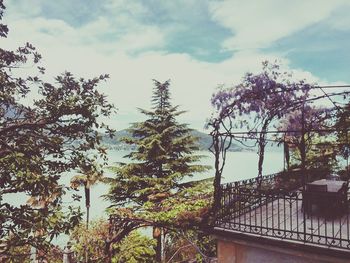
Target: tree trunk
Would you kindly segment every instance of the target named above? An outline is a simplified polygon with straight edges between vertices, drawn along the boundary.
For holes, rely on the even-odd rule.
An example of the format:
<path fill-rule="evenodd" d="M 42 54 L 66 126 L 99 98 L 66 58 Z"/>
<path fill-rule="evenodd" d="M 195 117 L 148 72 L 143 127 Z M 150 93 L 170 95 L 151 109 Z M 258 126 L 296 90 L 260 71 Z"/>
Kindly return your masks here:
<path fill-rule="evenodd" d="M 290 169 L 290 160 L 289 147 L 287 142 L 284 142 L 284 150 L 285 160 L 287 168 L 287 171 L 291 170 Z"/>
<path fill-rule="evenodd" d="M 86 220 L 87 228 L 88 230 L 89 219 L 89 215 L 90 199 L 90 188 L 85 184 L 84 188 L 85 194 L 85 199 L 86 211 L 87 215 L 86 213 Z"/>
<path fill-rule="evenodd" d="M 269 119 L 265 121 L 261 130 L 259 138 L 259 145 L 258 152 L 259 156 L 258 165 L 258 171 L 259 185 L 259 187 L 261 182 L 262 177 L 263 163 L 264 159 L 264 155 L 266 143 L 266 133 L 268 125 L 270 121 Z"/>
<path fill-rule="evenodd" d="M 263 163 L 264 159 L 264 153 L 266 144 L 265 143 L 265 138 L 262 138 L 265 136 L 260 136 L 259 146 L 258 155 L 259 153 L 258 168 L 258 177 L 261 178 L 262 178 Z"/>
<path fill-rule="evenodd" d="M 161 228 L 157 227 L 154 227 L 153 230 L 153 236 L 156 240 L 156 262 L 161 263 L 162 261 L 162 249 L 163 251 L 162 244 L 162 232 Z"/>
<path fill-rule="evenodd" d="M 301 142 L 300 146 L 301 162 L 301 168 L 304 180 L 304 188 L 308 180 L 308 179 L 306 171 L 306 153 L 305 136 L 305 118 L 304 105 L 303 103 L 302 114 L 302 127 Z"/>
<path fill-rule="evenodd" d="M 220 161 L 219 137 L 218 132 L 219 131 L 215 131 L 215 133 L 213 136 L 213 142 L 215 158 L 215 169 L 214 188 L 214 199 L 213 208 L 214 212 L 218 210 L 216 209 L 219 209 L 221 200 L 221 180 Z"/>
<path fill-rule="evenodd" d="M 84 188 L 85 192 L 85 196 L 86 210 L 86 228 L 88 231 L 89 227 L 89 216 L 90 200 L 90 189 L 86 184 Z M 85 248 L 85 262 L 87 263 L 89 262 L 89 258 L 87 246 Z"/>
<path fill-rule="evenodd" d="M 87 206 L 86 209 L 86 227 L 88 231 L 89 228 L 89 210 L 90 206 Z"/>
<path fill-rule="evenodd" d="M 86 228 L 88 231 L 89 227 L 89 206 L 87 206 L 86 209 L 86 214 L 87 212 L 86 217 Z M 85 262 L 87 263 L 89 262 L 89 258 L 87 246 L 86 245 L 85 252 Z"/>

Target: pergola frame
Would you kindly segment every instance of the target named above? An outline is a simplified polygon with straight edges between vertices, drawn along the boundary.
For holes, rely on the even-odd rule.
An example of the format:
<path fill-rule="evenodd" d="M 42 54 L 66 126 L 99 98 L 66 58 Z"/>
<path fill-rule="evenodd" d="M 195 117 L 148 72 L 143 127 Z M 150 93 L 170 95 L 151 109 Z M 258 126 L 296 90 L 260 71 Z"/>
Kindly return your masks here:
<path fill-rule="evenodd" d="M 338 113 L 343 110 L 334 100 L 335 97 L 341 96 L 346 99 L 350 94 L 349 90 L 333 92 L 326 92 L 325 89 L 344 88 L 350 89 L 350 85 L 342 85 L 338 86 L 315 86 L 309 87 L 309 90 L 320 90 L 322 94 L 296 101 L 291 105 L 277 109 L 275 110 L 287 113 L 300 110 L 302 115 L 301 119 L 302 121 L 300 130 L 277 130 L 269 131 L 267 126 L 264 131 L 246 130 L 248 131 L 235 131 L 233 124 L 234 121 L 231 116 L 233 104 L 226 105 L 217 117 L 211 119 L 208 125 L 213 129 L 210 133 L 212 139 L 212 143 L 210 150 L 214 155 L 215 160 L 214 165 L 215 170 L 214 185 L 214 195 L 213 210 L 215 211 L 219 204 L 221 198 L 220 193 L 221 178 L 226 161 L 227 152 L 231 147 L 233 140 L 237 141 L 243 144 L 245 140 L 255 140 L 257 144 L 262 139 L 261 135 L 272 134 L 301 133 L 301 167 L 303 174 L 304 186 L 307 181 L 307 173 L 305 173 L 306 163 L 305 135 L 307 132 L 324 133 L 333 133 L 338 131 L 333 127 L 325 129 L 306 129 L 305 116 L 305 106 L 317 101 L 324 99 L 328 100 L 334 105 L 331 109 L 333 112 Z M 258 154 L 264 155 L 264 152 Z M 259 174 L 258 179 L 262 176 Z"/>

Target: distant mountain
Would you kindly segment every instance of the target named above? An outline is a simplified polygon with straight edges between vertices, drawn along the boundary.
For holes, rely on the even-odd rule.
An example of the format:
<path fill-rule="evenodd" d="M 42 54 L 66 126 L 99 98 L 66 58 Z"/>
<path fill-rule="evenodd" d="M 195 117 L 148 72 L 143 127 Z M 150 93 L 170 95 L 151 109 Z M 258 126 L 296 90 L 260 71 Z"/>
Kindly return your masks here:
<path fill-rule="evenodd" d="M 190 133 L 192 133 L 192 135 L 200 139 L 198 141 L 200 150 L 207 150 L 211 147 L 212 143 L 212 137 L 208 134 L 201 132 L 197 130 L 194 130 Z M 237 152 L 244 151 L 245 149 L 236 144 L 232 143 L 230 147 L 229 151 L 233 151 Z"/>
<path fill-rule="evenodd" d="M 121 138 L 126 137 L 131 137 L 130 133 L 126 130 L 125 129 L 123 130 L 117 131 L 114 138 L 110 138 L 107 136 L 103 136 L 102 139 L 103 144 L 105 144 L 108 148 L 112 149 L 125 150 L 130 150 L 134 148 L 132 145 L 125 144 L 124 142 L 120 141 Z M 202 152 L 208 150 L 212 143 L 212 137 L 208 134 L 201 132 L 197 130 L 192 130 L 192 135 L 198 138 L 199 148 Z M 241 151 L 245 151 L 246 149 L 236 144 L 232 144 L 229 150 L 230 151 L 234 151 L 238 152 Z"/>

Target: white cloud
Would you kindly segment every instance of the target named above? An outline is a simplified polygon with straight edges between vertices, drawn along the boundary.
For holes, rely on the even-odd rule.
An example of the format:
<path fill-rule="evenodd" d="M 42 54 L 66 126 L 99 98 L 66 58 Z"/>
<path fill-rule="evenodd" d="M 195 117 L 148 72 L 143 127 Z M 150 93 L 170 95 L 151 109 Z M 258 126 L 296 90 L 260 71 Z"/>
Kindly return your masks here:
<path fill-rule="evenodd" d="M 118 129 L 126 128 L 128 124 L 140 118 L 137 112 L 137 107 L 150 108 L 150 99 L 153 86 L 152 79 L 163 81 L 171 78 L 171 89 L 174 104 L 179 104 L 183 110 L 190 111 L 181 117 L 184 122 L 190 123 L 192 127 L 201 129 L 204 125 L 211 112 L 210 98 L 216 87 L 220 84 L 232 85 L 240 81 L 245 72 L 260 70 L 262 60 L 280 60 L 288 66 L 288 61 L 279 54 L 264 54 L 255 50 L 242 50 L 236 53 L 231 58 L 219 63 L 211 63 L 199 61 L 185 54 L 172 54 L 160 51 L 155 52 L 141 52 L 136 56 L 130 56 L 130 51 L 136 51 L 152 46 L 161 47 L 164 40 L 164 33 L 157 27 L 144 25 L 133 19 L 123 11 L 121 16 L 117 15 L 114 19 L 118 20 L 126 32 L 120 35 L 118 39 L 105 41 L 102 32 L 114 34 L 114 26 L 119 26 L 103 16 L 81 27 L 74 27 L 61 20 L 38 18 L 14 18 L 9 25 L 12 32 L 7 40 L 2 43 L 4 48 L 14 48 L 27 41 L 33 42 L 42 54 L 48 75 L 52 77 L 66 70 L 70 71 L 79 77 L 92 77 L 104 73 L 109 73 L 111 77 L 107 84 L 102 85 L 102 91 L 108 95 L 109 100 L 115 104 L 120 111 L 120 117 L 117 116 L 109 121 Z M 312 81 L 318 80 L 318 78 L 300 69 L 296 71 L 298 77 L 306 77 Z M 137 13 L 148 12 L 140 6 L 133 11 Z M 121 2 L 114 1 L 114 8 L 118 8 Z M 217 19 L 223 11 L 216 11 Z M 246 28 L 254 28 L 252 24 Z M 129 24 L 128 31 L 125 24 Z"/>
<path fill-rule="evenodd" d="M 241 0 L 227 1 L 213 1 L 210 5 L 210 9 L 213 19 L 232 31 L 233 37 L 229 38 L 223 43 L 223 47 L 227 49 L 234 50 L 263 48 L 268 46 L 273 42 L 284 37 L 291 35 L 299 30 L 325 19 L 330 16 L 332 12 L 348 2 L 345 0 L 335 0 L 331 1 L 325 0 L 310 0 L 306 1 L 302 0 L 289 1 L 271 0 L 239 1 Z"/>
<path fill-rule="evenodd" d="M 150 11 L 140 2 L 125 0 L 107 0 L 105 4 L 106 7 L 112 11 L 113 11 L 119 14 L 128 14 L 129 16 L 138 17 L 141 15 L 145 15 Z"/>
<path fill-rule="evenodd" d="M 18 6 L 10 5 L 6 13 L 5 21 L 10 27 L 10 36 L 12 40 L 20 41 L 23 43 L 29 40 L 38 47 L 59 46 L 63 45 L 84 47 L 89 46 L 96 50 L 94 52 L 128 52 L 132 53 L 151 48 L 158 48 L 164 46 L 164 32 L 160 30 L 157 26 L 147 25 L 138 20 L 138 16 L 146 10 L 141 4 L 133 3 L 129 1 L 109 1 L 106 5 L 110 8 L 113 15 L 109 14 L 103 14 L 93 21 L 75 27 L 62 20 L 46 18 L 39 16 L 41 9 L 41 1 L 36 0 L 35 12 L 28 14 L 24 12 L 24 8 L 28 8 L 28 2 L 22 1 Z"/>
<path fill-rule="evenodd" d="M 17 1 L 5 1 L 5 3 L 4 3 L 6 7 L 5 16 L 7 16 L 7 14 L 11 14 L 11 19 L 15 19 L 33 17 L 39 15 L 42 10 L 42 3 L 46 0 L 32 0 L 30 1 L 21 1 L 20 3 Z"/>
<path fill-rule="evenodd" d="M 347 5 L 340 9 L 335 11 L 329 18 L 327 21 L 328 25 L 330 25 L 332 29 L 344 31 L 350 30 L 350 18 L 348 14 L 349 14 L 350 10 L 350 2 L 348 2 Z"/>
<path fill-rule="evenodd" d="M 118 107 L 123 116 L 117 116 L 110 121 L 117 129 L 126 128 L 132 122 L 139 119 L 137 108 L 149 108 L 153 85 L 152 79 L 163 81 L 171 78 L 171 92 L 173 96 L 173 103 L 180 105 L 182 110 L 189 110 L 186 114 L 182 116 L 182 120 L 199 129 L 203 128 L 206 119 L 210 116 L 212 109 L 210 103 L 211 95 L 219 84 L 233 85 L 239 82 L 246 71 L 258 71 L 261 67 L 261 61 L 267 59 L 272 60 L 279 59 L 279 55 L 243 52 L 230 59 L 220 63 L 209 63 L 197 61 L 184 54 L 166 54 L 158 52 L 145 53 L 135 57 L 131 57 L 125 54 L 117 54 L 109 55 L 94 52 L 91 48 L 73 47 L 60 47 L 56 49 L 46 47 L 45 56 L 50 75 L 68 69 L 78 76 L 92 77 L 102 73 L 109 73 L 111 77 L 103 88 L 103 92 L 107 94 L 110 101 Z M 296 75 L 307 78 L 313 81 L 318 79 L 307 72 L 298 70 Z M 129 114 L 129 118 L 124 117 Z"/>

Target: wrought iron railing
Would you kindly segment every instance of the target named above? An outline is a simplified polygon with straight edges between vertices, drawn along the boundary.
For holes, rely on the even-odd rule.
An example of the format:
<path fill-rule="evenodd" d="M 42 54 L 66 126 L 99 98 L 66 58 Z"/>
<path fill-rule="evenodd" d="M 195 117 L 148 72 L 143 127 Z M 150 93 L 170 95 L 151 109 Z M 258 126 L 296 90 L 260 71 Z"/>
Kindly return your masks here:
<path fill-rule="evenodd" d="M 286 188 L 281 187 L 281 182 L 286 179 L 281 180 L 281 174 L 274 174 L 262 178 L 262 180 L 254 179 L 225 184 L 221 186 L 221 195 L 220 206 L 217 211 L 217 216 L 215 227 L 223 230 L 227 230 L 286 240 L 299 241 L 305 243 L 350 250 L 350 218 L 347 200 L 348 196 L 346 192 L 345 195 L 336 194 L 330 198 L 329 194 L 318 193 L 317 198 L 321 199 L 321 206 L 318 207 L 311 204 L 311 209 L 307 204 L 306 193 L 299 181 L 295 181 Z M 339 207 L 334 203 L 340 203 Z"/>

